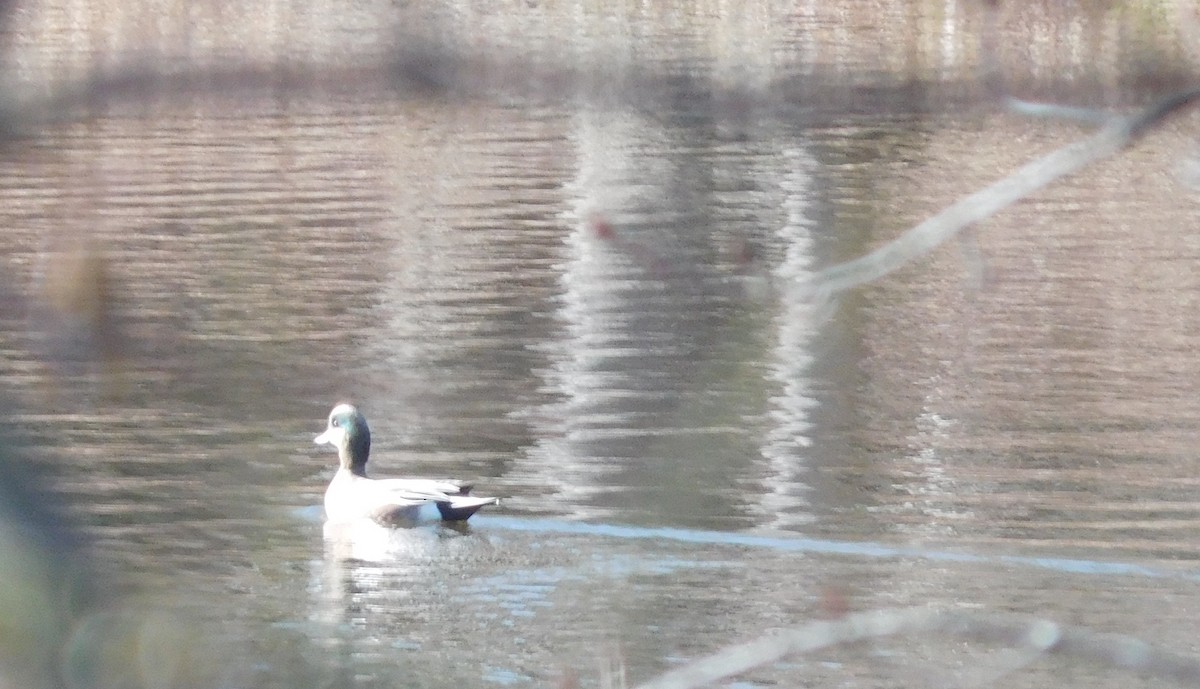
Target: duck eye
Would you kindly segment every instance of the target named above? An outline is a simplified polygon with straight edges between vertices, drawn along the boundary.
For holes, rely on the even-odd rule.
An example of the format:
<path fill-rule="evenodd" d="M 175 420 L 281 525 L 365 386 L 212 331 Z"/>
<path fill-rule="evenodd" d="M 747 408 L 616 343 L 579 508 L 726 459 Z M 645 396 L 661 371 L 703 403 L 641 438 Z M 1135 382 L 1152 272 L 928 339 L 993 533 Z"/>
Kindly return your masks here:
<path fill-rule="evenodd" d="M 337 419 L 332 419 L 331 421 L 331 425 L 335 427 L 339 427 L 341 422 Z"/>

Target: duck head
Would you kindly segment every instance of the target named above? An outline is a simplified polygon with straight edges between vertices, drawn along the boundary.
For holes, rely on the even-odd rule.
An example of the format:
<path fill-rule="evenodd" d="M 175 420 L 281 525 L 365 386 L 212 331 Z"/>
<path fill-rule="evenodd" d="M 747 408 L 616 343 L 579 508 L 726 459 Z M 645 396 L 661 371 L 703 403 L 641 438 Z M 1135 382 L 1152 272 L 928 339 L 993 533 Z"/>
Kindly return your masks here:
<path fill-rule="evenodd" d="M 314 443 L 334 445 L 338 450 L 341 467 L 359 476 L 365 476 L 365 470 L 370 448 L 370 433 L 365 417 L 352 405 L 343 403 L 334 407 L 329 416 L 326 430 L 314 439 Z"/>

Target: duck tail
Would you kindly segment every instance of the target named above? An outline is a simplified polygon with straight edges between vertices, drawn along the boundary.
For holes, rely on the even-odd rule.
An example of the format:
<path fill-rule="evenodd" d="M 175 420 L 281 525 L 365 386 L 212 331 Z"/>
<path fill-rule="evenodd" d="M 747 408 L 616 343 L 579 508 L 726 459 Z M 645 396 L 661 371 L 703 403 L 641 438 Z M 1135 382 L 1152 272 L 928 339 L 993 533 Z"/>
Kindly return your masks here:
<path fill-rule="evenodd" d="M 454 496 L 447 502 L 437 502 L 437 506 L 443 520 L 448 521 L 462 521 L 467 519 L 484 506 L 499 503 L 499 498 L 486 497 Z"/>

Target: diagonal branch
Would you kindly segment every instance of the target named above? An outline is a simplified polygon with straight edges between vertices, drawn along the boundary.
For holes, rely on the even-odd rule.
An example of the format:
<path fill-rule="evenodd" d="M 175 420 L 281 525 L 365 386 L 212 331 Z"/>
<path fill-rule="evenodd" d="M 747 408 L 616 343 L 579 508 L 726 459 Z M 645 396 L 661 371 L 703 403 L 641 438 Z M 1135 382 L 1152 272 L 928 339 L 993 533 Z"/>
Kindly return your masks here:
<path fill-rule="evenodd" d="M 833 621 L 821 621 L 762 637 L 750 642 L 725 648 L 711 655 L 667 672 L 640 685 L 635 689 L 696 689 L 791 656 L 873 638 L 918 633 L 939 633 L 958 639 L 967 639 L 1010 646 L 1037 653 L 1060 655 L 1190 686 L 1200 682 L 1200 659 L 1157 648 L 1131 636 L 1098 633 L 1086 629 L 1062 626 L 1050 621 L 998 614 L 979 614 L 923 608 L 909 608 L 858 613 Z"/>
<path fill-rule="evenodd" d="M 884 276 L 932 250 L 967 227 L 991 216 L 1018 200 L 1093 163 L 1111 156 L 1130 145 L 1167 116 L 1200 100 L 1200 88 L 1172 94 L 1139 113 L 1125 117 L 1116 117 L 1090 137 L 1068 145 L 1025 165 L 1009 176 L 954 203 L 941 212 L 914 227 L 895 240 L 862 257 L 832 266 L 816 273 L 800 287 L 804 296 L 831 295 L 868 283 Z"/>

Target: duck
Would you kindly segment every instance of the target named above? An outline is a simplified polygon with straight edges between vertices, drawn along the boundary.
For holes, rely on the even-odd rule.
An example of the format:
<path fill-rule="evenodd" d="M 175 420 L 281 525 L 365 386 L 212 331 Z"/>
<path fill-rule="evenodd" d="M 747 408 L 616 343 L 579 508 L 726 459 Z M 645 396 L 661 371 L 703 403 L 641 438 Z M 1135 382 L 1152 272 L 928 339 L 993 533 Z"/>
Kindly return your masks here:
<path fill-rule="evenodd" d="M 370 449 L 370 431 L 365 416 L 351 403 L 339 403 L 329 413 L 326 430 L 314 438 L 314 443 L 334 445 L 338 450 L 339 466 L 325 493 L 324 504 L 327 523 L 343 523 L 366 519 L 385 525 L 407 525 L 422 521 L 423 506 L 435 505 L 442 522 L 464 522 L 484 506 L 499 504 L 499 498 L 471 496 L 471 484 L 465 482 L 407 478 L 375 479 L 367 477 L 366 467 Z"/>

